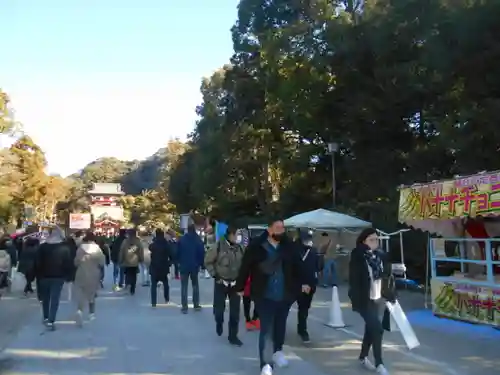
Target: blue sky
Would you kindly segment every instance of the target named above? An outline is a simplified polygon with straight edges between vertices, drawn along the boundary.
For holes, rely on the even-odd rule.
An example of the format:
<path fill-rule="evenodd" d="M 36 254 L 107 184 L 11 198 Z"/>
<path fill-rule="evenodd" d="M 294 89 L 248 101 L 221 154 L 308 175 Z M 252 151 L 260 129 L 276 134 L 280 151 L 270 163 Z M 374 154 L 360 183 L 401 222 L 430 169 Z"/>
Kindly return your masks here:
<path fill-rule="evenodd" d="M 167 143 L 170 138 L 177 137 L 184 138 L 193 128 L 196 117 L 194 110 L 201 100 L 199 89 L 202 77 L 210 74 L 229 60 L 232 52 L 230 29 L 237 16 L 237 0 L 193 0 L 184 2 L 175 0 L 1 0 L 0 5 L 0 30 L 2 37 L 0 67 L 0 87 L 10 95 L 17 119 L 22 122 L 27 132 L 45 150 L 49 163 L 49 173 L 71 174 L 98 157 L 113 156 L 124 159 L 145 158 Z"/>

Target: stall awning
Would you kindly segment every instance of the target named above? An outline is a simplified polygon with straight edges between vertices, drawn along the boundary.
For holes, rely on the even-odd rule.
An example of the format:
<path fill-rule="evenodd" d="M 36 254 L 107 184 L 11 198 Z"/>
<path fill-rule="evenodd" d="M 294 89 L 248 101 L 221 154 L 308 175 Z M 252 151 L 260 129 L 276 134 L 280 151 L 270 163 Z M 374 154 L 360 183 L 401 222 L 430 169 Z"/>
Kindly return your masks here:
<path fill-rule="evenodd" d="M 289 218 L 284 221 L 285 226 L 290 227 L 304 228 L 321 229 L 331 229 L 354 228 L 363 228 L 370 227 L 371 223 L 362 220 L 348 215 L 324 209 L 315 210 L 296 215 Z"/>
<path fill-rule="evenodd" d="M 437 181 L 425 184 L 417 184 L 400 189 L 400 196 L 398 217 L 399 221 L 413 227 L 435 233 L 450 232 L 463 217 L 491 216 L 500 216 L 500 172 L 488 173 L 484 172 L 475 175 L 460 177 L 451 180 Z"/>

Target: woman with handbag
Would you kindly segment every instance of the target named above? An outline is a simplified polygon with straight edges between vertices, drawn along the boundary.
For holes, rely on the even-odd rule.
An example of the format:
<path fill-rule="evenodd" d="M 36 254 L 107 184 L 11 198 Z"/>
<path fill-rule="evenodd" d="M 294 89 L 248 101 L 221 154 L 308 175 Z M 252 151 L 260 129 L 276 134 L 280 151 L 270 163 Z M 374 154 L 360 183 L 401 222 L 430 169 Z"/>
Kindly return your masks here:
<path fill-rule="evenodd" d="M 369 370 L 375 371 L 381 375 L 389 375 L 382 359 L 382 349 L 383 329 L 379 314 L 379 310 L 381 302 L 385 294 L 386 298 L 392 299 L 387 290 L 383 286 L 391 273 L 390 266 L 387 270 L 387 264 L 384 260 L 384 256 L 379 250 L 379 239 L 376 230 L 372 228 L 367 228 L 361 232 L 356 241 L 356 248 L 352 250 L 349 265 L 349 297 L 351 301 L 353 311 L 358 312 L 365 322 L 365 327 L 359 360 L 362 366 Z M 371 347 L 372 347 L 375 365 L 367 358 Z"/>

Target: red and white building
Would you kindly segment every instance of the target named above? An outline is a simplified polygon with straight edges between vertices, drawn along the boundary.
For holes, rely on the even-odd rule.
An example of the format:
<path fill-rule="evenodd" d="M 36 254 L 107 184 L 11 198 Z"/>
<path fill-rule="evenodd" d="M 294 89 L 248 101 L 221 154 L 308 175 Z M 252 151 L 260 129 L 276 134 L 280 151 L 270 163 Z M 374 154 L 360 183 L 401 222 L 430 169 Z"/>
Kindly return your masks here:
<path fill-rule="evenodd" d="M 121 185 L 117 183 L 94 183 L 92 189 L 88 191 L 91 201 L 91 210 L 93 225 L 96 231 L 106 234 L 112 234 L 118 231 L 124 219 L 123 210 L 121 203 L 121 197 L 126 194 L 122 190 Z"/>

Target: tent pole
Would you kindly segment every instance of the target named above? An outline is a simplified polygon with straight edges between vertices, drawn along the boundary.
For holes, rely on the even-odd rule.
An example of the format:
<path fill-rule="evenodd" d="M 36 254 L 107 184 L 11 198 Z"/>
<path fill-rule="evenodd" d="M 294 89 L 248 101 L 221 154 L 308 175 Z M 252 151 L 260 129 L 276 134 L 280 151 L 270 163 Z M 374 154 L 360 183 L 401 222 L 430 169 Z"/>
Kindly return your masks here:
<path fill-rule="evenodd" d="M 401 262 L 404 266 L 405 263 L 404 258 L 403 239 L 403 232 L 401 231 L 399 231 L 400 243 L 400 252 Z M 406 275 L 406 272 L 405 273 Z"/>

